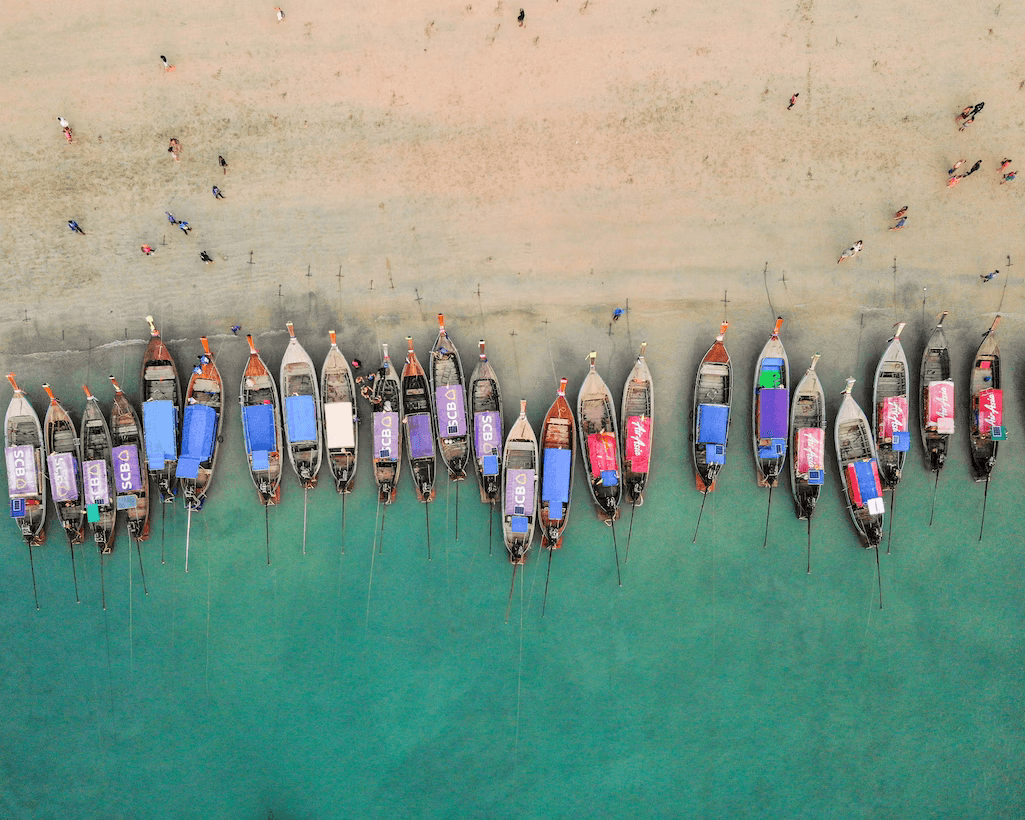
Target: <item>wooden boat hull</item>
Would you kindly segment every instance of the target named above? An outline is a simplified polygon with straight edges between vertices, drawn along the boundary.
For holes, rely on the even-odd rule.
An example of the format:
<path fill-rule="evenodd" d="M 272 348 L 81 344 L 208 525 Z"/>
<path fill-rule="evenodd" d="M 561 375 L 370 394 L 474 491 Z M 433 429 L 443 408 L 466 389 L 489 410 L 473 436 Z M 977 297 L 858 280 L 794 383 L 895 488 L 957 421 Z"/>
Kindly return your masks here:
<path fill-rule="evenodd" d="M 322 427 L 325 439 L 326 459 L 334 480 L 336 491 L 341 494 L 352 493 L 355 481 L 358 453 L 358 421 L 355 383 L 349 363 L 333 340 L 321 369 L 322 409 Z"/>
<path fill-rule="evenodd" d="M 178 467 L 179 483 L 186 508 L 196 511 L 202 510 L 214 475 L 219 447 L 222 436 L 224 390 L 222 377 L 211 353 L 205 353 L 199 364 L 193 371 L 186 389 L 185 409 L 183 415 L 183 438 Z"/>
<path fill-rule="evenodd" d="M 994 436 L 1003 436 L 1002 399 L 1000 353 L 994 330 L 996 324 L 994 320 L 994 324 L 986 335 L 974 358 L 970 381 L 971 406 L 970 411 L 970 451 L 975 481 L 989 481 L 995 464 L 1000 439 Z"/>
<path fill-rule="evenodd" d="M 144 434 L 149 472 L 157 486 L 160 502 L 171 503 L 176 495 L 175 471 L 179 444 L 179 428 L 181 417 L 181 388 L 177 370 L 172 356 L 157 331 L 153 328 L 150 340 L 144 353 L 140 377 L 142 389 Z M 159 438 L 163 451 L 163 464 L 154 460 L 151 453 L 156 446 L 153 438 Z M 163 412 L 156 413 L 156 408 L 145 406 L 150 402 L 170 402 L 170 409 L 166 416 Z M 153 427 L 158 416 L 162 425 L 158 433 L 146 427 Z"/>
<path fill-rule="evenodd" d="M 949 351 L 943 330 L 941 318 L 924 349 L 920 373 L 920 405 L 922 438 L 927 467 L 934 472 L 941 470 L 948 454 L 949 441 L 953 431 L 955 406 L 954 397 L 954 385 L 951 379 L 951 365 Z"/>
<path fill-rule="evenodd" d="M 498 500 L 501 492 L 501 467 L 503 443 L 503 405 L 501 388 L 494 369 L 483 352 L 484 341 L 480 341 L 481 357 L 471 377 L 469 385 L 472 456 L 476 469 L 481 500 L 485 504 L 493 504 Z"/>
<path fill-rule="evenodd" d="M 537 519 L 538 455 L 537 439 L 523 410 L 507 436 L 503 454 L 503 535 L 510 562 L 516 565 L 522 565 L 531 546 Z"/>
<path fill-rule="evenodd" d="M 282 428 L 288 457 L 302 487 L 307 490 L 316 487 L 321 462 L 322 444 L 322 415 L 320 394 L 316 371 L 312 359 L 293 335 L 290 340 L 280 365 L 280 380 L 282 395 Z"/>
<path fill-rule="evenodd" d="M 6 413 L 4 427 L 5 459 L 7 468 L 9 493 L 12 501 L 22 501 L 24 506 L 23 516 L 15 519 L 22 537 L 30 547 L 40 546 L 45 542 L 46 491 L 45 452 L 42 426 L 38 416 L 24 392 L 16 388 Z"/>
<path fill-rule="evenodd" d="M 607 385 L 594 369 L 593 358 L 591 368 L 580 389 L 577 404 L 578 427 L 584 464 L 587 473 L 589 491 L 595 504 L 599 519 L 611 526 L 619 518 L 622 493 L 622 472 L 619 448 L 619 435 L 618 422 L 612 395 Z"/>
<path fill-rule="evenodd" d="M 43 424 L 43 431 L 47 460 L 47 474 L 50 484 L 50 494 L 57 517 L 63 528 L 71 546 L 82 544 L 84 540 L 85 508 L 81 501 L 81 491 L 78 461 L 77 433 L 73 420 L 61 404 L 54 399 L 48 408 Z"/>
<path fill-rule="evenodd" d="M 874 381 L 873 412 L 873 427 L 879 459 L 880 476 L 885 489 L 894 490 L 900 480 L 907 453 L 907 442 L 900 444 L 895 433 L 908 432 L 910 420 L 908 416 L 910 399 L 908 362 L 898 334 L 890 341 L 877 366 Z"/>
<path fill-rule="evenodd" d="M 733 379 L 731 360 L 723 342 L 728 324 L 723 323 L 719 336 L 706 353 L 696 371 L 692 415 L 692 455 L 696 476 L 696 485 L 699 492 L 705 493 L 715 491 L 718 476 L 724 466 L 730 421 Z"/>
<path fill-rule="evenodd" d="M 265 506 L 279 504 L 281 497 L 280 487 L 282 460 L 282 437 L 276 385 L 269 370 L 255 349 L 251 350 L 240 384 L 240 401 L 245 445 L 250 472 L 261 502 Z M 269 410 L 254 409 L 269 406 Z"/>
<path fill-rule="evenodd" d="M 448 471 L 451 480 L 460 481 L 466 479 L 466 468 L 471 456 L 470 434 L 467 422 L 464 374 L 459 353 L 442 324 L 431 354 L 430 379 L 439 454 Z"/>
<path fill-rule="evenodd" d="M 120 389 L 116 388 L 110 416 L 110 429 L 113 446 L 112 463 L 118 508 L 124 510 L 130 537 L 138 541 L 148 540 L 150 533 L 150 495 L 142 427 L 135 409 L 127 397 Z"/>
<path fill-rule="evenodd" d="M 654 419 L 653 415 L 654 395 L 652 376 L 644 358 L 643 348 L 625 382 L 621 405 L 621 439 L 624 492 L 627 500 L 634 506 L 642 506 L 643 494 L 649 475 L 651 450 L 654 430 Z"/>
<path fill-rule="evenodd" d="M 558 395 L 547 413 L 541 428 L 540 444 L 541 448 L 541 490 L 538 500 L 538 515 L 541 531 L 541 547 L 548 550 L 561 548 L 566 527 L 568 523 L 572 497 L 573 476 L 575 467 L 576 427 L 571 407 L 565 397 L 565 379 L 563 379 Z"/>
<path fill-rule="evenodd" d="M 773 335 L 766 344 L 758 358 L 755 370 L 752 409 L 752 433 L 753 449 L 757 471 L 757 484 L 762 487 L 776 487 L 786 464 L 789 434 L 788 427 L 789 391 L 789 366 L 785 350 L 777 335 Z"/>
<path fill-rule="evenodd" d="M 884 509 L 874 436 L 864 413 L 848 392 L 845 396 L 837 415 L 834 430 L 834 440 L 838 461 L 840 477 L 850 516 L 866 548 L 878 548 L 882 538 Z"/>
<path fill-rule="evenodd" d="M 793 455 L 791 462 L 792 491 L 797 519 L 802 520 L 811 519 L 822 489 L 824 474 L 824 437 L 826 421 L 826 407 L 824 391 L 813 364 L 795 388 L 791 410 L 790 424 Z"/>
<path fill-rule="evenodd" d="M 430 503 L 436 496 L 436 458 L 434 448 L 434 432 L 432 406 L 427 377 L 417 359 L 411 341 L 401 379 L 401 400 L 403 415 L 402 421 L 404 444 L 417 497 L 421 502 Z"/>
<path fill-rule="evenodd" d="M 80 443 L 80 464 L 85 505 L 95 503 L 96 519 L 88 522 L 97 546 L 101 553 L 108 554 L 113 551 L 116 522 L 116 494 L 113 487 L 111 457 L 113 447 L 110 432 L 103 414 L 95 397 L 89 396 L 82 418 L 82 433 Z"/>
<path fill-rule="evenodd" d="M 403 437 L 399 429 L 403 417 L 401 399 L 401 384 L 384 345 L 382 366 L 378 370 L 370 395 L 372 405 L 374 474 L 380 503 L 389 504 L 395 500 L 401 469 L 402 447 Z"/>

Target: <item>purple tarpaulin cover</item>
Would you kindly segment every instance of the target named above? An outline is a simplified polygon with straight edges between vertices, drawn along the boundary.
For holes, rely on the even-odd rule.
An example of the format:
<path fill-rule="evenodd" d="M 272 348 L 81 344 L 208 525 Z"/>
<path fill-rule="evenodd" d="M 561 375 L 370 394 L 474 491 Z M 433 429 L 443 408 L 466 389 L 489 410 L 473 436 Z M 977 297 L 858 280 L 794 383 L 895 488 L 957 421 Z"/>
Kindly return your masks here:
<path fill-rule="evenodd" d="M 430 415 L 425 413 L 417 413 L 407 417 L 407 422 L 410 445 L 410 455 L 412 459 L 429 458 L 434 456 L 433 436 L 431 419 Z"/>
<path fill-rule="evenodd" d="M 505 513 L 509 515 L 517 515 L 534 516 L 534 494 L 536 478 L 536 471 L 529 469 L 508 469 L 506 479 Z"/>
<path fill-rule="evenodd" d="M 500 414 L 496 411 L 487 411 L 474 413 L 474 436 L 475 452 L 478 458 L 487 455 L 500 454 L 502 445 L 502 420 Z"/>
<path fill-rule="evenodd" d="M 438 422 L 439 438 L 446 438 L 466 435 L 466 417 L 463 386 L 459 385 L 449 385 L 436 387 L 436 403 Z"/>
<path fill-rule="evenodd" d="M 16 498 L 32 496 L 38 494 L 38 487 L 34 452 L 34 448 L 30 445 L 5 447 L 5 452 L 10 498 Z"/>
<path fill-rule="evenodd" d="M 133 444 L 115 446 L 112 451 L 113 477 L 116 492 L 120 494 L 140 491 L 143 487 L 137 447 Z"/>
<path fill-rule="evenodd" d="M 786 387 L 780 388 L 763 388 L 758 391 L 758 434 L 760 439 L 787 438 L 789 402 L 789 392 Z"/>
<path fill-rule="evenodd" d="M 70 501 L 77 501 L 79 497 L 76 472 L 76 464 L 73 455 L 69 453 L 51 453 L 47 459 L 48 469 L 51 489 L 54 500 L 59 502 Z"/>
<path fill-rule="evenodd" d="M 399 417 L 398 412 L 374 412 L 373 416 L 374 458 L 381 459 L 396 459 L 398 453 Z"/>
<path fill-rule="evenodd" d="M 110 503 L 109 486 L 107 478 L 107 463 L 103 460 L 92 460 L 83 462 L 83 477 L 85 504 L 93 504 L 106 505 Z"/>

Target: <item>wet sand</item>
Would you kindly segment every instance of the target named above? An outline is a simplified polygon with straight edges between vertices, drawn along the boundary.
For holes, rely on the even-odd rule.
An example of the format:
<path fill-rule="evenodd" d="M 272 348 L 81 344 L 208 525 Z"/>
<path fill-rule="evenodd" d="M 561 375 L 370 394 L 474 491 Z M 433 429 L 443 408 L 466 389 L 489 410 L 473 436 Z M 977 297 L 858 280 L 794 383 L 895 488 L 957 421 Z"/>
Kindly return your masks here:
<path fill-rule="evenodd" d="M 503 3 L 384 8 L 311 3 L 287 8 L 283 24 L 267 9 L 214 0 L 198 7 L 104 4 L 50 10 L 26 5 L 7 10 L 8 104 L 0 248 L 7 277 L 0 341 L 6 367 L 24 367 L 26 353 L 71 350 L 145 336 L 145 315 L 152 312 L 169 340 L 223 334 L 235 322 L 283 347 L 283 323 L 290 318 L 305 338 L 322 338 L 334 326 L 347 353 L 374 361 L 376 339 L 399 345 L 408 332 L 428 346 L 437 312 L 445 312 L 464 350 L 482 333 L 498 358 L 528 360 L 537 335 L 551 343 L 553 368 L 579 363 L 590 348 L 624 354 L 645 336 L 654 372 L 673 380 L 671 398 L 688 403 L 692 368 L 727 311 L 736 356 L 753 357 L 778 313 L 788 318 L 783 334 L 802 359 L 818 349 L 837 389 L 871 344 L 874 356 L 897 319 L 909 320 L 909 357 L 940 309 L 950 309 L 949 334 L 964 356 L 1001 306 L 1004 338 L 1016 338 L 1021 286 L 1015 275 L 1025 181 L 999 185 L 1001 157 L 1022 158 L 1020 8 L 960 8 L 955 22 L 931 6 L 871 2 L 827 10 L 812 3 L 689 7 L 552 1 L 525 8 L 525 26 L 516 25 L 517 7 Z M 983 161 L 979 173 L 948 190 L 946 169 L 961 157 Z M 959 134 L 953 115 L 980 99 L 987 104 L 971 128 Z M 629 299 L 631 336 L 608 318 Z M 909 204 L 907 229 L 890 233 L 891 214 Z M 194 225 L 189 237 L 166 222 L 165 210 Z M 859 238 L 865 251 L 838 266 L 837 256 Z M 66 145 L 55 118 L 69 118 L 77 141 Z M 667 373 L 683 339 L 684 374 Z M 173 162 L 166 149 L 172 136 L 182 141 L 181 162 Z M 524 382 L 543 377 L 546 369 L 522 365 Z M 977 276 L 998 267 L 1002 275 L 984 287 Z M 66 220 L 77 219 L 86 236 L 69 232 Z M 165 74 L 161 53 L 177 68 Z"/>

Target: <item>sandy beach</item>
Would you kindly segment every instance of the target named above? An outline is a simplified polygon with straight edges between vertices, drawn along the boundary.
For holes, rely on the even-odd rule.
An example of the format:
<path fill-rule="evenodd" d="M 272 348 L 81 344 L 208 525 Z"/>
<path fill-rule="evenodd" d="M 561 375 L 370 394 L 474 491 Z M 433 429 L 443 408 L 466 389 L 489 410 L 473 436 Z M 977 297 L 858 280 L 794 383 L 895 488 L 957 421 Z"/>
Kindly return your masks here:
<path fill-rule="evenodd" d="M 145 337 L 145 314 L 154 314 L 169 340 L 224 333 L 235 322 L 254 332 L 280 331 L 288 318 L 307 336 L 335 327 L 352 355 L 375 356 L 374 341 L 433 335 L 434 314 L 445 311 L 459 339 L 486 333 L 500 357 L 521 337 L 542 332 L 574 361 L 608 337 L 610 312 L 629 301 L 631 329 L 652 340 L 648 358 L 659 368 L 659 345 L 695 334 L 693 359 L 725 312 L 754 353 L 776 313 L 787 317 L 785 337 L 824 354 L 822 370 L 852 368 L 851 337 L 868 326 L 875 341 L 900 317 L 914 322 L 904 337 L 914 339 L 941 309 L 950 309 L 949 332 L 970 345 L 999 307 L 1005 315 L 1004 337 L 1018 338 L 1019 283 L 1016 277 L 1023 181 L 1000 185 L 999 160 L 1021 154 L 1021 10 L 999 6 L 961 9 L 956 23 L 930 6 L 868 2 L 831 10 L 811 3 L 693 7 L 547 1 L 525 9 L 524 26 L 507 3 L 338 7 L 315 2 L 289 7 L 279 24 L 272 9 L 215 1 L 187 12 L 175 6 L 102 4 L 52 11 L 27 5 L 7 10 L 8 103 L 0 247 L 7 278 L 0 347 L 15 366 L 20 355 Z M 948 190 L 946 169 L 962 157 L 981 171 Z M 973 127 L 959 133 L 954 117 L 965 105 L 986 102 Z M 890 233 L 892 213 L 909 205 L 907 229 Z M 839 266 L 835 259 L 858 238 L 865 250 Z M 194 226 L 188 237 L 167 221 L 165 210 Z M 65 142 L 55 116 L 70 120 L 76 142 Z M 166 152 L 170 138 L 181 140 L 180 163 Z M 996 269 L 1003 275 L 983 286 L 978 275 Z M 85 236 L 67 229 L 77 219 Z"/>

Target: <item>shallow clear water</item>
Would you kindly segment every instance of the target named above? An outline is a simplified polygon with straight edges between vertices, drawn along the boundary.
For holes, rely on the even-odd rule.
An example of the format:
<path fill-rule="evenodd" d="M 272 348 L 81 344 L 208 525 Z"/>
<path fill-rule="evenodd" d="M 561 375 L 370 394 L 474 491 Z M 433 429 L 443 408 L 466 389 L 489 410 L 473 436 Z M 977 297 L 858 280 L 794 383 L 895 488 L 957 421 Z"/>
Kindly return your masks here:
<path fill-rule="evenodd" d="M 1022 523 L 1017 509 L 1023 475 L 1013 441 L 1003 448 L 989 495 L 984 540 L 977 542 L 984 487 L 970 482 L 963 420 L 938 488 L 935 524 L 928 526 L 932 485 L 916 441 L 898 495 L 891 554 L 881 554 L 884 606 L 879 610 L 874 553 L 860 549 L 838 493 L 833 457 L 813 527 L 812 574 L 805 573 L 805 531 L 783 486 L 773 494 L 768 546 L 762 549 L 767 491 L 756 488 L 748 438 L 750 367 L 765 337 L 760 326 L 732 344 L 739 388 L 721 490 L 709 496 L 696 545 L 691 542 L 701 497 L 693 488 L 686 429 L 694 367 L 715 333 L 711 324 L 675 370 L 654 339 L 647 355 L 657 388 L 654 475 L 626 554 L 629 511 L 615 530 L 624 586 L 617 586 L 612 533 L 597 521 L 579 473 L 565 547 L 553 557 L 546 615 L 541 617 L 547 555 L 533 552 L 517 581 L 505 622 L 511 571 L 496 527 L 489 554 L 488 515 L 472 482 L 459 488 L 457 538 L 455 488 L 443 483 L 430 513 L 431 561 L 427 560 L 424 506 L 416 503 L 405 471 L 397 503 L 387 511 L 381 552 L 372 552 L 378 512 L 366 461 L 344 509 L 327 482 L 310 494 L 306 555 L 302 554 L 302 493 L 289 470 L 282 505 L 269 511 L 271 565 L 267 565 L 263 512 L 243 465 L 237 390 L 245 343 L 228 338 L 214 344 L 229 393 L 218 472 L 207 507 L 192 520 L 189 574 L 183 572 L 186 517 L 179 504 L 155 512 L 152 539 L 142 545 L 146 589 L 124 529 L 102 570 L 94 548 L 75 550 L 81 603 L 76 605 L 68 549 L 51 525 L 47 544 L 33 552 L 41 609 L 34 608 L 27 550 L 10 523 L 2 528 L 0 699 L 5 708 L 0 815 L 21 818 L 127 817 L 552 816 L 628 815 L 983 816 L 1021 813 Z M 84 399 L 78 386 L 87 376 L 106 411 L 111 397 L 101 381 L 113 371 L 135 398 L 141 344 L 52 358 L 9 357 L 40 413 L 44 377 L 79 418 Z M 555 393 L 546 365 L 496 344 L 492 357 L 506 391 L 506 424 L 522 392 L 536 429 Z M 621 344 L 605 373 L 617 397 L 633 355 Z M 581 350 L 559 356 L 573 397 L 586 370 Z M 833 419 L 845 373 L 831 370 L 825 356 L 820 366 Z M 184 373 L 199 350 L 198 341 L 171 345 Z M 266 344 L 266 359 L 275 372 L 284 343 L 281 333 Z M 859 372 L 868 376 L 880 349 L 860 348 Z M 1020 430 L 1017 401 L 1008 398 L 1008 428 Z M 807 365 L 790 350 L 795 376 Z M 866 382 L 855 393 L 868 408 Z M 308 344 L 315 361 L 327 347 Z"/>

